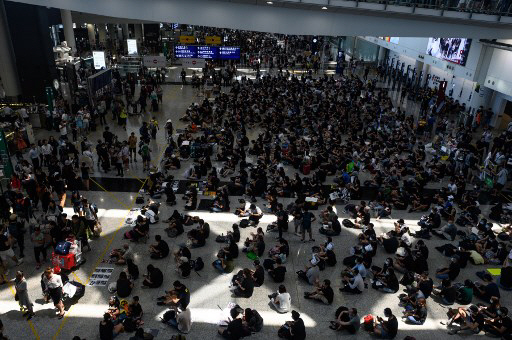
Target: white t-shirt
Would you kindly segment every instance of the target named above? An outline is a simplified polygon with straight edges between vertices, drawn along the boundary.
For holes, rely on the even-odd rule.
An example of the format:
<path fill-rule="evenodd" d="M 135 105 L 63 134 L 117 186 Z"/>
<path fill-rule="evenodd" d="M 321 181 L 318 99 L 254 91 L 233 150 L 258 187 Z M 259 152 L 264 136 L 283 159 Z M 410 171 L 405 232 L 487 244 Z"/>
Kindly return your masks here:
<path fill-rule="evenodd" d="M 52 153 L 53 149 L 51 145 L 50 144 L 46 144 L 41 146 L 41 150 L 44 156 L 45 155 L 50 155 Z"/>
<path fill-rule="evenodd" d="M 184 333 L 188 333 L 190 330 L 192 322 L 191 317 L 191 313 L 190 309 L 186 309 L 186 310 L 179 313 L 176 318 L 177 322 L 177 327 L 180 332 Z"/>
<path fill-rule="evenodd" d="M 278 302 L 279 300 L 279 304 L 274 304 L 274 305 L 278 311 L 278 312 L 283 313 L 289 312 L 291 305 L 291 298 L 290 293 L 287 292 L 279 294 L 276 298 Z"/>
<path fill-rule="evenodd" d="M 155 214 L 152 210 L 148 209 L 145 213 L 145 217 L 149 219 L 150 223 L 156 223 Z"/>

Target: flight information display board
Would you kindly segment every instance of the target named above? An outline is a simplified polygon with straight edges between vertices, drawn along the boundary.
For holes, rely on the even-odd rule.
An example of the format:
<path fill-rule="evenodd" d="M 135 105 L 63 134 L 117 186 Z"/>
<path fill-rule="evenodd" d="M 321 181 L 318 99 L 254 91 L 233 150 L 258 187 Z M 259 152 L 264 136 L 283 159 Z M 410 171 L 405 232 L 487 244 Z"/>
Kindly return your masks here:
<path fill-rule="evenodd" d="M 222 47 L 219 47 L 219 59 L 240 59 L 240 47 L 239 47 L 220 46 Z"/>
<path fill-rule="evenodd" d="M 240 47 L 220 46 L 200 46 L 180 45 L 176 45 L 175 48 L 175 58 L 193 58 L 210 59 L 233 60 L 240 59 Z"/>
<path fill-rule="evenodd" d="M 218 59 L 219 55 L 219 48 L 214 46 L 197 46 L 197 58 L 208 59 Z"/>
<path fill-rule="evenodd" d="M 178 58 L 197 58 L 197 46 L 192 46 L 178 45 L 176 46 L 175 47 L 175 57 Z"/>

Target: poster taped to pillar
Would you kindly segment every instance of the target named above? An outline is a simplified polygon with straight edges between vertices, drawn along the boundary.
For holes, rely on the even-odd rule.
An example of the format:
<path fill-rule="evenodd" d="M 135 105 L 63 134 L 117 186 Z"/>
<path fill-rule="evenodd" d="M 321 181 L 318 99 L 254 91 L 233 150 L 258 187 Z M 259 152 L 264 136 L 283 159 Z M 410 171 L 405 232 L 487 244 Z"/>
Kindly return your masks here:
<path fill-rule="evenodd" d="M 93 60 L 94 68 L 98 70 L 101 69 L 105 69 L 106 67 L 105 56 L 105 52 L 103 51 L 93 51 Z"/>
<path fill-rule="evenodd" d="M 161 68 L 166 66 L 166 57 L 164 56 L 144 56 L 143 61 L 144 66 L 146 67 Z"/>
<path fill-rule="evenodd" d="M 192 68 L 201 68 L 201 69 L 205 67 L 205 61 L 204 59 L 194 58 L 182 58 L 181 61 L 182 61 L 182 65 L 183 67 Z"/>
<path fill-rule="evenodd" d="M 137 40 L 135 39 L 127 39 L 127 47 L 128 55 L 137 55 L 138 53 L 137 44 Z"/>

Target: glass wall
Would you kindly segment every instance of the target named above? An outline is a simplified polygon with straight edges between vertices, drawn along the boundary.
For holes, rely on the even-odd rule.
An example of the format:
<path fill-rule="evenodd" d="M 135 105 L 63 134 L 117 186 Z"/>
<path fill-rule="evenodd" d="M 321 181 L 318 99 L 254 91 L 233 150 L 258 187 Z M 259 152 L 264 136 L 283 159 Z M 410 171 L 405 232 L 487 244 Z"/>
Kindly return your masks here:
<path fill-rule="evenodd" d="M 379 46 L 356 37 L 343 37 L 341 43 L 341 49 L 347 54 L 359 60 L 362 59 L 367 62 L 376 62 L 378 59 L 378 54 L 379 50 Z"/>

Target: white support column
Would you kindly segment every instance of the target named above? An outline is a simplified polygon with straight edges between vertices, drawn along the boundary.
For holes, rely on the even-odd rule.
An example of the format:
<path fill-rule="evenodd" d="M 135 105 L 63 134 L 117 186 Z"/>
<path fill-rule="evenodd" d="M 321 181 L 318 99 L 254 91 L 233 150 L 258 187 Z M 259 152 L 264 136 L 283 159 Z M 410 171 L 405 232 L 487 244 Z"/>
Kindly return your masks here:
<path fill-rule="evenodd" d="M 64 30 L 64 34 L 67 44 L 67 46 L 71 48 L 73 53 L 77 52 L 76 51 L 76 43 L 74 34 L 72 17 L 71 12 L 70 10 L 61 9 L 61 18 L 63 25 Z"/>
<path fill-rule="evenodd" d="M 16 60 L 14 56 L 14 52 L 9 29 L 7 19 L 4 3 L 4 0 L 0 0 L 0 65 L 1 63 L 0 71 L 0 75 L 6 97 L 12 100 L 16 100 L 21 94 L 21 88 L 17 71 Z"/>
<path fill-rule="evenodd" d="M 123 41 L 124 39 L 123 43 L 128 39 L 130 38 L 129 30 L 129 26 L 126 22 L 125 24 L 122 24 L 123 36 Z"/>
<path fill-rule="evenodd" d="M 134 36 L 137 41 L 138 47 L 139 49 L 142 45 L 143 39 L 142 27 L 142 24 L 135 24 L 134 27 Z"/>
<path fill-rule="evenodd" d="M 91 48 L 94 48 L 95 44 L 96 46 L 96 41 L 95 28 L 94 24 L 87 24 L 87 28 L 88 34 L 89 42 L 91 46 Z"/>
<path fill-rule="evenodd" d="M 106 46 L 107 36 L 106 25 L 104 24 L 99 24 L 97 25 L 98 29 L 98 37 L 99 43 L 103 45 L 104 46 Z"/>

